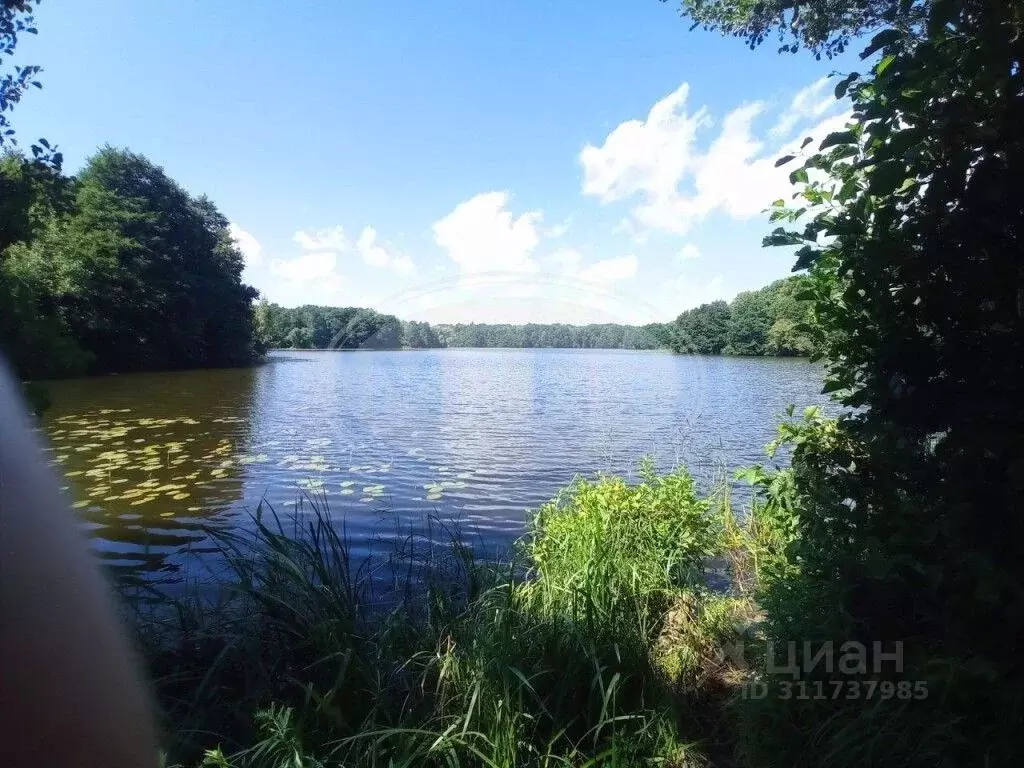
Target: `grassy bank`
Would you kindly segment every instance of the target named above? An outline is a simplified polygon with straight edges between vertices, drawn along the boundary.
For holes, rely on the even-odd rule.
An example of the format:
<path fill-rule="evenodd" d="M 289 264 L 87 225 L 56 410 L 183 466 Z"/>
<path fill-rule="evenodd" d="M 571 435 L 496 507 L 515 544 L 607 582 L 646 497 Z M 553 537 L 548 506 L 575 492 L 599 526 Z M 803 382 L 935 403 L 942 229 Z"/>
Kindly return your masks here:
<path fill-rule="evenodd" d="M 161 707 L 169 764 L 255 766 L 382 765 L 697 765 L 726 763 L 732 750 L 722 708 L 741 675 L 721 649 L 732 644 L 754 616 L 747 586 L 757 563 L 749 554 L 751 526 L 735 523 L 726 497 L 700 498 L 687 472 L 658 477 L 648 471 L 636 486 L 614 478 L 576 483 L 537 513 L 514 559 L 501 565 L 476 562 L 456 533 L 442 529 L 439 541 L 410 535 L 383 568 L 393 579 L 382 591 L 381 571 L 353 566 L 342 531 L 316 510 L 295 529 L 262 509 L 252 535 L 219 538 L 230 573 L 216 604 L 197 599 L 137 608 L 134 621 Z M 743 573 L 731 595 L 707 589 L 705 567 L 713 557 L 733 562 Z"/>

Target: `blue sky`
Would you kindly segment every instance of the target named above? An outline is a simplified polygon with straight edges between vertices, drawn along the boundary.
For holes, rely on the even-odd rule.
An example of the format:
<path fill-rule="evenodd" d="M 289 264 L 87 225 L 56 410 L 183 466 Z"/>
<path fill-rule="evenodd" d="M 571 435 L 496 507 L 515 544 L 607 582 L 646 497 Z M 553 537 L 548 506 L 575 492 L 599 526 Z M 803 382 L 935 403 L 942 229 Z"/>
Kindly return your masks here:
<path fill-rule="evenodd" d="M 100 0 L 83 4 L 45 0 L 36 15 L 40 35 L 22 39 L 18 61 L 42 64 L 44 89 L 27 95 L 14 116 L 22 140 L 43 136 L 59 144 L 71 172 L 105 142 L 144 153 L 192 192 L 209 194 L 229 219 L 247 259 L 245 278 L 272 301 L 291 306 L 304 303 L 371 306 L 407 319 L 522 322 L 663 321 L 698 303 L 731 296 L 788 274 L 792 258 L 780 249 L 761 249 L 766 204 L 788 193 L 785 170 L 774 170 L 773 159 L 802 136 L 835 130 L 844 119 L 824 77 L 850 62 L 816 62 L 808 55 L 776 54 L 776 44 L 752 52 L 739 40 L 688 28 L 672 4 L 649 0 L 598 0 L 589 3 L 513 2 L 212 2 Z"/>

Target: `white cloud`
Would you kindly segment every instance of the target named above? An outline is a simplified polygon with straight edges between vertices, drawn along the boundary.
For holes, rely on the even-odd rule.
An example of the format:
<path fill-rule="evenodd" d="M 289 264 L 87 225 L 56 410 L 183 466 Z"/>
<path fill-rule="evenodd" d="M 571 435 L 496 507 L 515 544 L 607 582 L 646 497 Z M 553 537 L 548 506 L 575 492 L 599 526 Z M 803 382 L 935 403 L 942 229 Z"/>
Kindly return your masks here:
<path fill-rule="evenodd" d="M 794 96 L 788 108 L 780 117 L 771 130 L 771 134 L 776 137 L 787 137 L 799 121 L 819 118 L 838 103 L 833 94 L 826 91 L 831 79 L 827 77 L 822 77 L 799 91 Z"/>
<path fill-rule="evenodd" d="M 312 232 L 298 231 L 294 234 L 293 238 L 303 249 L 313 251 L 333 251 L 337 252 L 347 250 L 349 245 L 342 226 L 335 226 L 316 230 Z"/>
<path fill-rule="evenodd" d="M 366 264 L 379 268 L 388 268 L 401 275 L 406 275 L 414 271 L 415 266 L 412 261 L 407 255 L 395 253 L 388 245 L 377 243 L 377 231 L 372 227 L 366 226 L 361 232 L 356 244 L 356 248 Z"/>
<path fill-rule="evenodd" d="M 298 282 L 310 282 L 330 276 L 334 271 L 337 264 L 337 255 L 331 251 L 311 251 L 289 260 L 275 260 L 270 263 L 270 272 L 286 280 Z"/>
<path fill-rule="evenodd" d="M 276 280 L 265 292 L 271 300 L 282 302 L 286 306 L 296 306 L 302 304 L 339 304 L 346 282 L 337 271 L 339 260 L 338 252 L 348 246 L 341 227 L 333 227 L 312 232 L 298 231 L 292 238 L 304 249 L 300 255 L 287 260 L 277 259 L 270 261 L 269 272 Z"/>
<path fill-rule="evenodd" d="M 228 228 L 230 237 L 234 240 L 237 247 L 244 256 L 246 266 L 251 266 L 258 265 L 261 261 L 261 257 L 262 247 L 255 237 L 233 222 L 230 222 Z"/>
<path fill-rule="evenodd" d="M 577 276 L 582 280 L 589 282 L 602 284 L 615 283 L 636 276 L 638 265 L 637 257 L 633 254 L 624 256 L 600 261 L 580 271 Z"/>
<path fill-rule="evenodd" d="M 699 258 L 701 254 L 698 248 L 691 243 L 683 245 L 678 254 L 679 259 L 685 261 Z"/>
<path fill-rule="evenodd" d="M 433 225 L 434 236 L 437 243 L 459 267 L 464 274 L 489 271 L 532 272 L 538 268 L 531 256 L 539 241 L 538 225 L 542 219 L 542 211 L 529 211 L 516 217 L 508 210 L 509 196 L 507 192 L 490 192 L 480 194 L 456 206 L 454 210 Z"/>
<path fill-rule="evenodd" d="M 386 250 L 382 247 L 376 244 L 376 231 L 371 227 L 367 225 L 361 232 L 356 245 L 357 249 L 363 258 L 364 262 L 371 266 L 380 267 L 385 267 L 390 263 L 390 258 Z"/>
<path fill-rule="evenodd" d="M 629 217 L 615 229 L 627 232 L 640 242 L 648 229 L 683 235 L 718 209 L 734 218 L 743 219 L 759 215 L 774 200 L 792 193 L 788 178 L 791 169 L 774 167 L 776 157 L 796 149 L 798 145 L 769 147 L 754 135 L 753 124 L 767 109 L 762 102 L 742 104 L 723 118 L 718 134 L 703 153 L 694 146 L 698 132 L 712 124 L 704 107 L 691 114 L 685 110 L 688 88 L 686 83 L 654 105 L 645 121 L 631 120 L 618 125 L 599 148 L 588 144 L 579 155 L 584 173 L 582 194 L 597 196 L 603 204 L 639 198 Z M 821 80 L 795 96 L 789 112 L 799 112 L 797 119 L 822 115 L 824 100 L 820 99 Z M 820 139 L 829 131 L 840 129 L 848 115 L 841 115 L 824 119 L 807 131 Z"/>
<path fill-rule="evenodd" d="M 655 198 L 673 195 L 682 176 L 691 164 L 693 144 L 698 130 L 710 122 L 705 108 L 690 116 L 684 109 L 689 91 L 688 83 L 684 84 L 652 107 L 645 121 L 631 120 L 618 125 L 607 137 L 601 147 L 586 145 L 579 158 L 584 170 L 583 194 L 598 196 L 605 204 L 639 193 Z"/>

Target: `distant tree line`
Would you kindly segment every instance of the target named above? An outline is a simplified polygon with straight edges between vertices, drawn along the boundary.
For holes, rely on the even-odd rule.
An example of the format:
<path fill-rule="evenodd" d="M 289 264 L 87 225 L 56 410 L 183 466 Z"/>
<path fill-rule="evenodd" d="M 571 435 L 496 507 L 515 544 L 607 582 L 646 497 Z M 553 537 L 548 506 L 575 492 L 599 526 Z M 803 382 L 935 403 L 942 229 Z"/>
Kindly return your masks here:
<path fill-rule="evenodd" d="M 464 347 L 483 348 L 538 348 L 669 349 L 681 353 L 769 356 L 804 356 L 814 351 L 809 333 L 813 322 L 807 302 L 797 297 L 804 288 L 805 278 L 795 276 L 775 282 L 759 290 L 739 294 L 732 302 L 717 301 L 685 311 L 672 323 L 637 326 L 611 323 L 583 325 L 555 324 L 429 324 L 425 322 L 409 322 L 367 308 L 307 306 L 286 308 L 263 301 L 255 309 L 257 335 L 266 347 L 309 349 L 376 349 Z"/>
<path fill-rule="evenodd" d="M 559 324 L 442 324 L 433 326 L 425 322 L 407 321 L 371 309 L 350 307 L 340 308 L 307 305 L 295 308 L 286 308 L 263 300 L 255 307 L 255 322 L 257 333 L 263 344 L 271 348 L 322 349 L 374 349 L 472 347 L 653 349 L 667 347 L 668 341 L 663 324 L 632 326 L 616 324 L 597 324 L 582 326 Z"/>
<path fill-rule="evenodd" d="M 578 326 L 563 324 L 448 324 L 435 326 L 435 331 L 443 347 L 570 348 L 638 349 L 654 349 L 666 347 L 667 339 L 664 335 L 664 325 L 655 323 L 642 326 L 615 324 L 594 324 Z"/>
<path fill-rule="evenodd" d="M 319 349 L 393 349 L 405 346 L 433 346 L 420 327 L 426 323 L 404 323 L 392 315 L 383 314 L 368 308 L 303 305 L 295 308 L 287 308 L 262 300 L 257 304 L 254 312 L 257 335 L 266 346 L 272 348 Z"/>
<path fill-rule="evenodd" d="M 77 177 L 65 176 L 60 169 L 60 155 L 41 153 L 34 146 L 32 159 L 10 149 L 0 159 L 0 347 L 22 378 L 30 379 L 135 370 L 244 365 L 261 353 L 253 333 L 252 302 L 258 292 L 241 282 L 243 259 L 228 232 L 228 221 L 206 196 L 192 196 L 143 156 L 108 146 L 91 157 Z"/>
<path fill-rule="evenodd" d="M 759 290 L 740 293 L 731 302 L 715 301 L 683 312 L 667 328 L 668 347 L 679 353 L 766 356 L 807 356 L 815 350 L 811 335 L 814 322 L 809 302 L 798 297 L 807 287 L 807 277 L 793 276 L 775 282 Z"/>

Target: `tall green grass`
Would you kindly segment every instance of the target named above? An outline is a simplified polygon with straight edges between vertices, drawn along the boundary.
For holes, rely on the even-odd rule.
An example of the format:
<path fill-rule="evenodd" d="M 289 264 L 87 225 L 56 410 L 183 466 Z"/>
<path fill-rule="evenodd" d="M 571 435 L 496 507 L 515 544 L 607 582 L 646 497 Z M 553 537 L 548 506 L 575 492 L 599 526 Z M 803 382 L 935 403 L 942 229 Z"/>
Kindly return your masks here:
<path fill-rule="evenodd" d="M 705 586 L 707 562 L 723 556 L 740 525 L 722 514 L 729 503 L 700 497 L 685 470 L 658 477 L 648 467 L 637 485 L 615 478 L 577 482 L 537 512 L 513 559 L 503 563 L 478 562 L 456 532 L 439 525 L 431 536 L 408 535 L 385 566 L 399 583 L 382 605 L 379 572 L 353 563 L 344 533 L 318 505 L 303 521 L 284 523 L 268 509 L 258 511 L 248 534 L 216 534 L 227 569 L 218 600 L 179 600 L 135 614 L 135 626 L 151 670 L 163 720 L 169 764 L 235 766 L 403 765 L 548 766 L 704 765 L 729 756 L 722 706 L 730 691 L 730 668 L 720 651 L 753 613 L 743 595 L 713 593 Z"/>

